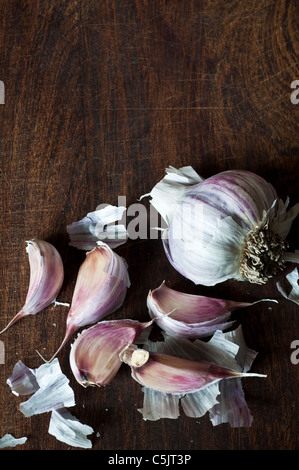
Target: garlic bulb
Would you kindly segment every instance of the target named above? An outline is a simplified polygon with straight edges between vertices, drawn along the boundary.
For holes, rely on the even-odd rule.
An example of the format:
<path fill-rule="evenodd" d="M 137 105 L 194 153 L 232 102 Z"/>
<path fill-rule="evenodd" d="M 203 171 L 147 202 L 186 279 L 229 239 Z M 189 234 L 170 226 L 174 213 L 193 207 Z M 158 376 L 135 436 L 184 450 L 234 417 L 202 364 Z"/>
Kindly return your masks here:
<path fill-rule="evenodd" d="M 220 173 L 204 180 L 188 167 L 184 167 L 178 170 L 168 168 L 166 177 L 155 186 L 151 192 L 151 203 L 160 213 L 167 225 L 162 236 L 163 243 L 167 257 L 175 269 L 196 284 L 211 286 L 229 279 L 246 280 L 253 283 L 262 284 L 282 269 L 288 259 L 286 252 L 287 244 L 285 240 L 289 232 L 293 221 L 299 212 L 299 203 L 287 211 L 289 202 L 280 200 L 273 186 L 254 173 L 243 170 L 231 170 Z"/>
<path fill-rule="evenodd" d="M 6 331 L 9 327 L 22 318 L 30 314 L 36 314 L 50 305 L 55 302 L 63 283 L 64 277 L 64 269 L 61 257 L 58 251 L 53 245 L 46 241 L 38 239 L 27 241 L 26 250 L 28 254 L 30 269 L 30 278 L 28 290 L 24 306 L 0 333 Z"/>

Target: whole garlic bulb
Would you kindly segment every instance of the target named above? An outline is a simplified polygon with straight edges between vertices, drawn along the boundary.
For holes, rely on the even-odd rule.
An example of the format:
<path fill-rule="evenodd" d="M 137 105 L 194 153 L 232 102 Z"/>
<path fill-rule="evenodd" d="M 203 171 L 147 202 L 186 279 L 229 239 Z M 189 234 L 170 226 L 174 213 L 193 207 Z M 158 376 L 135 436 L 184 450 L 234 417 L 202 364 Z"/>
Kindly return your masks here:
<path fill-rule="evenodd" d="M 205 179 L 201 178 L 191 167 L 184 167 L 178 170 L 170 167 L 165 178 L 154 187 L 150 194 L 152 203 L 166 222 L 167 226 L 163 233 L 162 238 L 166 254 L 170 262 L 176 270 L 196 284 L 211 286 L 229 279 L 246 280 L 253 283 L 262 284 L 284 267 L 288 258 L 285 254 L 287 247 L 286 239 L 294 219 L 299 214 L 299 204 L 288 210 L 289 199 L 284 203 L 278 196 L 273 186 L 258 175 L 244 170 L 229 170 Z"/>

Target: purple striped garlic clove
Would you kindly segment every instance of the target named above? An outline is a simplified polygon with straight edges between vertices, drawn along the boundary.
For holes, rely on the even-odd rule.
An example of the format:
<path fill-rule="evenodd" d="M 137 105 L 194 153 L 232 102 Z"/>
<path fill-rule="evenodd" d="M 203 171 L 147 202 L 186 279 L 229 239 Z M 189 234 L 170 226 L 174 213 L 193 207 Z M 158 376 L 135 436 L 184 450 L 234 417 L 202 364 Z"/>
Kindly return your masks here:
<path fill-rule="evenodd" d="M 172 336 L 191 338 L 200 338 L 210 336 L 217 330 L 223 330 L 231 327 L 234 322 L 228 322 L 232 312 L 236 309 L 253 305 L 262 300 L 252 303 L 227 300 L 179 292 L 170 288 L 163 282 L 159 287 L 149 292 L 147 299 L 147 304 L 150 316 L 155 319 L 157 324 L 166 332 Z M 273 301 L 270 299 L 261 299 L 264 301 Z"/>
<path fill-rule="evenodd" d="M 175 394 L 162 392 L 146 387 L 141 388 L 144 395 L 142 408 L 137 410 L 142 413 L 144 419 L 155 421 L 162 418 L 177 419 L 182 410 L 186 416 L 197 418 L 204 416 L 208 411 L 213 425 L 217 425 L 228 421 L 232 427 L 247 427 L 251 425 L 253 419 L 246 401 L 241 378 L 237 378 L 233 380 L 216 380 L 204 388 L 191 393 Z M 148 338 L 141 337 L 136 344 L 142 344 L 147 351 L 175 356 L 195 361 L 203 361 L 219 365 L 230 370 L 242 372 L 249 372 L 258 353 L 246 345 L 241 325 L 235 329 L 225 333 L 218 330 L 208 341 L 197 339 L 191 341 L 187 338 L 178 338 L 162 333 L 163 341 L 152 341 Z M 142 358 L 150 354 L 138 351 L 139 358 L 138 363 L 142 362 Z"/>
<path fill-rule="evenodd" d="M 242 372 L 229 369 L 207 361 L 199 361 L 158 353 L 150 352 L 144 349 L 140 349 L 135 345 L 131 345 L 120 354 L 120 359 L 131 367 L 132 377 L 143 386 L 149 389 L 161 392 L 175 395 L 195 392 L 204 389 L 213 383 L 222 379 L 227 379 L 245 377 L 251 376 L 266 377 L 266 375 Z"/>
<path fill-rule="evenodd" d="M 101 386 L 109 384 L 118 371 L 122 363 L 119 356 L 123 350 L 133 343 L 137 339 L 144 329 L 151 325 L 152 321 L 145 323 L 128 319 L 120 320 L 102 321 L 80 333 L 72 345 L 70 355 L 70 365 L 74 376 L 78 383 L 85 387 L 92 385 Z"/>
<path fill-rule="evenodd" d="M 55 302 L 63 283 L 64 277 L 64 270 L 62 260 L 60 254 L 54 246 L 48 242 L 38 239 L 34 239 L 27 242 L 26 250 L 29 258 L 30 272 L 30 277 L 29 286 L 24 306 L 0 333 L 0 334 L 7 330 L 9 327 L 22 318 L 28 315 L 37 313 L 49 306 L 50 304 Z"/>
<path fill-rule="evenodd" d="M 52 360 L 75 332 L 80 328 L 97 322 L 121 307 L 124 301 L 130 282 L 126 261 L 118 255 L 105 243 L 98 242 L 98 246 L 89 252 L 86 253 L 86 257 L 79 270 L 73 295 L 71 305 L 66 322 L 66 329 L 65 336 L 59 348 L 51 359 Z"/>

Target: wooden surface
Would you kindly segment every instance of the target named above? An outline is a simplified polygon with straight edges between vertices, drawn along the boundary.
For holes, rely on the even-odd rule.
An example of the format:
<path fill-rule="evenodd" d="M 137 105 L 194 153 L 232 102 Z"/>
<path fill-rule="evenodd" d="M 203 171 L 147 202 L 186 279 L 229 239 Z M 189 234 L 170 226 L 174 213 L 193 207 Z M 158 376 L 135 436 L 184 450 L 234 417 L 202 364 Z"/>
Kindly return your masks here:
<path fill-rule="evenodd" d="M 65 281 L 58 301 L 70 302 L 77 273 L 85 254 L 69 246 L 66 225 L 81 218 L 102 203 L 117 204 L 119 195 L 125 195 L 129 206 L 161 179 L 167 166 L 192 165 L 204 178 L 227 169 L 241 168 L 255 171 L 270 181 L 284 200 L 289 195 L 293 204 L 299 200 L 298 182 L 299 106 L 291 102 L 291 83 L 299 77 L 298 64 L 299 42 L 298 2 L 294 0 L 213 1 L 69 0 L 0 0 L 0 79 L 5 85 L 5 104 L 0 106 L 0 167 L 1 225 L 0 263 L 1 269 L 0 330 L 24 303 L 29 281 L 29 267 L 24 241 L 36 237 L 51 241 L 61 253 L 65 267 Z M 243 381 L 246 398 L 253 417 L 252 427 L 235 429 L 226 424 L 214 427 L 207 416 L 195 420 L 181 415 L 178 420 L 144 421 L 137 409 L 142 406 L 143 395 L 140 386 L 131 379 L 128 369 L 123 367 L 113 382 L 105 388 L 83 388 L 74 381 L 69 366 L 69 345 L 59 353 L 60 365 L 74 388 L 77 403 L 71 412 L 84 423 L 94 427 L 93 450 L 245 450 L 274 449 L 293 450 L 298 447 L 298 365 L 292 364 L 290 344 L 299 337 L 298 321 L 299 307 L 283 299 L 276 289 L 276 278 L 260 288 L 247 283 L 228 282 L 213 288 L 196 287 L 173 270 L 166 259 L 160 240 L 131 240 L 116 251 L 127 259 L 132 284 L 123 307 L 109 318 L 148 319 L 146 297 L 149 289 L 156 287 L 165 279 L 169 285 L 183 291 L 239 300 L 254 300 L 264 297 L 279 298 L 279 304 L 259 304 L 234 314 L 241 323 L 248 346 L 259 352 L 252 370 L 269 375 L 266 379 Z M 0 337 L 5 345 L 5 363 L 0 365 L 0 437 L 9 432 L 16 437 L 27 436 L 29 441 L 15 450 L 64 450 L 70 448 L 48 434 L 49 414 L 25 418 L 18 408 L 21 398 L 13 395 L 5 382 L 19 358 L 31 368 L 41 364 L 36 349 L 49 358 L 63 339 L 67 307 L 56 306 L 21 321 Z M 289 240 L 292 248 L 298 248 L 299 225 L 296 219 Z"/>

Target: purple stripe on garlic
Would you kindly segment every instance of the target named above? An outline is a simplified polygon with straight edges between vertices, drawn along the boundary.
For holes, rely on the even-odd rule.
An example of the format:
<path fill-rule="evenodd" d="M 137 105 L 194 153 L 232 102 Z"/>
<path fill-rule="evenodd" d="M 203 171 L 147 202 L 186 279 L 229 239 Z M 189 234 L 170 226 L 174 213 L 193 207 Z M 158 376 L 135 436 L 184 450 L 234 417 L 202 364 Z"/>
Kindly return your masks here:
<path fill-rule="evenodd" d="M 231 426 L 246 427 L 251 426 L 252 418 L 245 397 L 241 377 L 232 379 L 222 379 L 216 380 L 205 387 L 191 393 L 166 393 L 154 389 L 151 383 L 141 388 L 144 394 L 143 408 L 139 409 L 145 420 L 155 421 L 162 418 L 177 419 L 181 409 L 185 415 L 195 418 L 200 417 L 208 412 L 213 425 L 217 425 L 223 422 L 228 422 Z M 247 372 L 252 368 L 252 364 L 258 354 L 246 346 L 241 325 L 237 328 L 227 333 L 218 330 L 209 341 L 196 340 L 192 341 L 185 338 L 175 338 L 163 333 L 164 341 L 146 341 L 143 346 L 150 354 L 155 353 L 181 357 L 189 360 L 214 363 L 226 368 L 241 372 Z M 148 376 L 147 381 L 156 383 Z M 127 358 L 129 363 L 128 351 Z"/>
<path fill-rule="evenodd" d="M 162 208 L 160 213 L 167 222 L 168 228 L 163 231 L 162 238 L 167 258 L 176 270 L 196 284 L 212 286 L 229 279 L 246 280 L 252 283 L 263 284 L 274 275 L 284 268 L 287 259 L 285 255 L 287 248 L 286 238 L 291 228 L 292 223 L 299 212 L 299 203 L 287 211 L 289 201 L 281 201 L 272 185 L 256 174 L 243 170 L 229 170 L 190 185 L 186 183 L 184 191 L 182 182 L 178 183 L 175 177 L 170 185 L 172 173 L 167 172 L 167 176 L 156 185 L 150 193 L 152 205 L 158 210 Z M 169 210 L 160 200 L 167 198 Z M 184 174 L 184 167 L 175 172 Z"/>
<path fill-rule="evenodd" d="M 84 387 L 92 385 L 101 386 L 109 384 L 118 371 L 122 363 L 119 357 L 123 350 L 135 342 L 143 331 L 152 324 L 152 321 L 144 323 L 128 319 L 118 320 L 102 321 L 88 328 L 78 335 L 71 347 L 70 358 L 70 364 L 73 374 L 77 381 Z"/>
<path fill-rule="evenodd" d="M 75 332 L 80 328 L 97 322 L 121 307 L 126 296 L 130 283 L 127 264 L 125 260 L 117 254 L 105 243 L 98 242 L 96 248 L 86 253 L 86 257 L 79 270 L 73 294 L 71 305 L 66 322 L 66 329 L 65 336 L 60 346 L 52 358 L 51 361 Z"/>
<path fill-rule="evenodd" d="M 163 282 L 159 287 L 149 292 L 147 299 L 147 304 L 150 315 L 163 330 L 170 335 L 178 337 L 199 338 L 210 336 L 217 330 L 222 330 L 227 329 L 233 325 L 233 321 L 227 321 L 230 317 L 233 311 L 239 308 L 251 306 L 262 301 L 277 301 L 269 299 L 263 299 L 252 303 L 214 298 L 180 292 L 170 288 Z"/>
<path fill-rule="evenodd" d="M 208 361 L 199 361 L 161 353 L 156 353 L 150 352 L 144 349 L 140 349 L 135 345 L 131 345 L 119 355 L 121 360 L 130 366 L 132 377 L 143 386 L 163 393 L 178 394 L 193 393 L 207 387 L 216 381 L 226 379 L 238 378 L 252 376 L 264 377 L 266 375 L 241 372 L 223 367 Z"/>
<path fill-rule="evenodd" d="M 27 242 L 26 250 L 28 254 L 30 269 L 30 277 L 28 290 L 24 306 L 22 308 L 9 323 L 0 333 L 6 331 L 9 327 L 22 318 L 28 315 L 37 313 L 49 306 L 50 304 L 55 302 L 58 295 L 61 289 L 64 278 L 64 269 L 61 257 L 58 251 L 53 245 L 46 241 L 38 239 L 34 239 Z"/>

